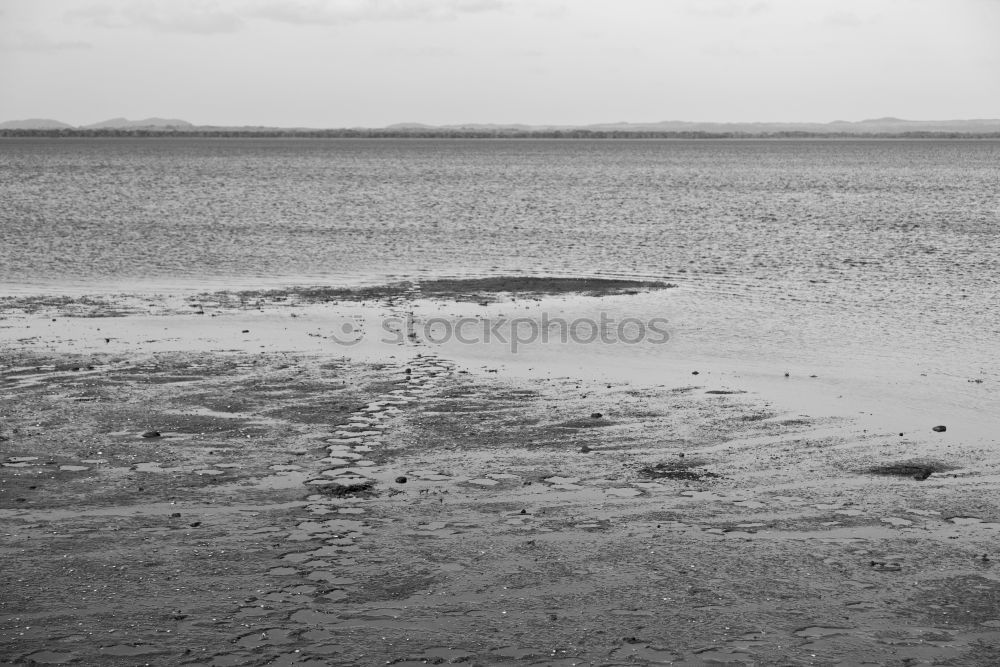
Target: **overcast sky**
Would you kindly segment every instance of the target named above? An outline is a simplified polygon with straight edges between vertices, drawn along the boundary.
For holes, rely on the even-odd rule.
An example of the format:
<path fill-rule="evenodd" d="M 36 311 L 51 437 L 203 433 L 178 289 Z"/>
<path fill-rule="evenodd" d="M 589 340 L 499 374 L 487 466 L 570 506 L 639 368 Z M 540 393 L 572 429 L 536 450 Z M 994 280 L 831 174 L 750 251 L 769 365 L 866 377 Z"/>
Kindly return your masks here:
<path fill-rule="evenodd" d="M 181 118 L 197 124 L 329 127 L 378 127 L 400 122 L 571 124 L 673 120 L 726 121 L 832 121 L 894 116 L 917 120 L 1000 117 L 1000 0 L 0 0 L 0 121 L 40 116 L 82 125 L 118 116 Z"/>

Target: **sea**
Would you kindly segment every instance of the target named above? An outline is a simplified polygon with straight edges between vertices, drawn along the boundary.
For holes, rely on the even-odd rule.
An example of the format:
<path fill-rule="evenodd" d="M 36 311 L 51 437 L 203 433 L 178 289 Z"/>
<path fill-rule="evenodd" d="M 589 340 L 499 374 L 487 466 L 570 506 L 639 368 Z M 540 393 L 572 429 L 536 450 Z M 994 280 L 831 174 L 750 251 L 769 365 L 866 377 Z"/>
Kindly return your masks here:
<path fill-rule="evenodd" d="M 611 277 L 666 281 L 677 287 L 614 303 L 614 317 L 668 320 L 671 340 L 665 345 L 604 345 L 566 351 L 537 347 L 510 361 L 533 368 L 550 358 L 630 378 L 699 372 L 698 381 L 758 389 L 791 401 L 808 394 L 811 404 L 848 398 L 840 412 L 884 412 L 884 427 L 907 420 L 964 420 L 982 441 L 996 443 L 1000 399 L 1000 141 L 951 139 L 571 140 L 196 138 L 0 138 L 0 297 L 41 294 L 176 293 L 321 285 L 353 286 L 435 278 L 514 275 Z M 551 307 L 563 315 L 598 317 L 600 305 L 562 301 Z M 441 346 L 474 361 L 484 348 Z"/>

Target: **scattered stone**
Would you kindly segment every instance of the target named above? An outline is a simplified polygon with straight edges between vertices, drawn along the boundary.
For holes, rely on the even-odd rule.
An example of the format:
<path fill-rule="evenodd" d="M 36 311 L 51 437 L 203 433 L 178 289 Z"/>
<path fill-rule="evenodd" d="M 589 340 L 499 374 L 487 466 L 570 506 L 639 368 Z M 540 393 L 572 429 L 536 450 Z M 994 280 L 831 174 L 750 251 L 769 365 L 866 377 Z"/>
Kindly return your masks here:
<path fill-rule="evenodd" d="M 399 476 L 395 478 L 395 482 L 399 484 L 404 484 L 408 481 L 406 476 Z"/>
<path fill-rule="evenodd" d="M 945 432 L 947 429 L 945 425 L 937 425 L 930 429 L 934 432 Z"/>
<path fill-rule="evenodd" d="M 882 571 L 899 571 L 902 569 L 902 565 L 898 563 L 872 560 L 870 563 L 870 567 L 875 570 Z"/>
<path fill-rule="evenodd" d="M 140 437 L 147 438 L 157 438 L 161 437 L 161 433 L 155 430 L 151 430 L 142 433 Z"/>

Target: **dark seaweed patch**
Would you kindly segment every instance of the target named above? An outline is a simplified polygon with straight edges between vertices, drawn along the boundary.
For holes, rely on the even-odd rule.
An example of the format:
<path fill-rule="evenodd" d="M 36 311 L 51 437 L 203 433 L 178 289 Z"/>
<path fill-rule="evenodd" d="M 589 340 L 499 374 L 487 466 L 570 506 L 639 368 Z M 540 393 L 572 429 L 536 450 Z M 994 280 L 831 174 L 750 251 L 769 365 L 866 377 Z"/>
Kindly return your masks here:
<path fill-rule="evenodd" d="M 899 476 L 912 477 L 918 479 L 925 479 L 934 473 L 939 473 L 954 469 L 954 467 L 937 461 L 925 460 L 907 460 L 909 461 L 894 462 L 867 467 L 863 472 L 870 474 L 888 476 Z"/>
<path fill-rule="evenodd" d="M 365 497 L 372 497 L 376 495 L 373 482 L 363 482 L 352 484 L 333 484 L 321 486 L 317 489 L 320 493 L 336 497 L 358 496 Z"/>
<path fill-rule="evenodd" d="M 637 471 L 640 476 L 649 479 L 668 479 L 690 481 L 702 481 L 706 479 L 719 478 L 718 474 L 703 469 L 704 464 L 698 461 L 687 461 L 683 459 L 679 459 L 642 467 Z"/>
<path fill-rule="evenodd" d="M 586 428 L 594 428 L 611 426 L 616 423 L 603 418 L 581 418 L 563 422 L 557 425 L 558 426 L 564 428 L 571 428 L 575 429 Z"/>

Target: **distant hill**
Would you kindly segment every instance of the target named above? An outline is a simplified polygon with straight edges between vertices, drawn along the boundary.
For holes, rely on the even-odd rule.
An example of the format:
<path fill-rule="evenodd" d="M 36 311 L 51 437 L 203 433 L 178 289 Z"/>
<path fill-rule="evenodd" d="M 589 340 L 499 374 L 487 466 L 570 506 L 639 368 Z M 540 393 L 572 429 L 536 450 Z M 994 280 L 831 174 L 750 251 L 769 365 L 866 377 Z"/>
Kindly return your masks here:
<path fill-rule="evenodd" d="M 888 117 L 855 122 L 837 121 L 829 123 L 758 122 L 752 123 L 720 123 L 677 121 L 666 121 L 650 123 L 622 123 L 589 125 L 582 129 L 606 131 L 662 132 L 690 132 L 756 134 L 793 133 L 826 134 L 920 133 L 925 132 L 946 133 L 950 132 L 965 133 L 1000 133 L 1000 119 L 925 121 L 914 121 Z"/>
<path fill-rule="evenodd" d="M 413 122 L 400 123 L 381 128 L 287 128 L 260 126 L 227 126 L 195 125 L 187 121 L 154 117 L 140 120 L 117 118 L 77 127 L 49 119 L 32 119 L 0 123 L 0 132 L 5 135 L 78 136 L 234 136 L 347 137 L 403 137 L 592 138 L 698 138 L 865 137 L 1000 137 L 1000 119 L 986 119 L 919 121 L 888 117 L 855 121 L 839 120 L 827 123 L 777 122 L 700 122 L 671 120 L 645 123 L 616 122 L 587 125 L 545 125 L 468 123 L 436 126 Z"/>
<path fill-rule="evenodd" d="M 56 120 L 32 118 L 33 119 L 15 120 L 0 123 L 0 130 L 5 129 L 27 130 L 38 129 L 64 129 L 73 128 L 73 126 Z"/>
<path fill-rule="evenodd" d="M 192 128 L 195 126 L 187 121 L 175 119 L 153 118 L 131 121 L 125 118 L 116 118 L 80 127 L 83 129 L 128 129 L 151 128 L 168 128 L 172 127 L 181 128 Z"/>

